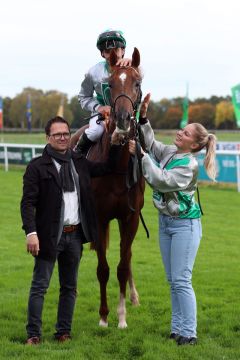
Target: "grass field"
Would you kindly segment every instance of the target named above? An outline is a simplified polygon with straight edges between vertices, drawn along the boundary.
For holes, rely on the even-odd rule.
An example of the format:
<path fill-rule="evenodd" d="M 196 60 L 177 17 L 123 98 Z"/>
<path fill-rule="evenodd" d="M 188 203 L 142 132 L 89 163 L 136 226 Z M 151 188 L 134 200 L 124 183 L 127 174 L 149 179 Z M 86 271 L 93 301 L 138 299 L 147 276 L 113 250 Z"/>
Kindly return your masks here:
<path fill-rule="evenodd" d="M 30 133 L 22 134 L 4 133 L 0 135 L 0 142 L 5 143 L 13 143 L 40 144 L 44 144 L 45 142 L 45 134 L 43 133 Z M 240 141 L 240 131 L 238 132 L 226 132 L 216 131 L 215 133 L 219 141 Z M 175 132 L 173 131 L 165 131 L 161 132 L 157 132 L 157 136 L 156 137 L 163 142 L 168 144 L 172 143 L 174 136 Z"/>
<path fill-rule="evenodd" d="M 196 359 L 207 360 L 240 360 L 240 294 L 239 277 L 240 269 L 239 246 L 239 225 L 240 221 L 239 202 L 240 195 L 234 189 L 200 186 L 201 200 L 205 214 L 203 218 L 203 237 L 197 258 L 193 276 L 193 282 L 198 302 L 198 345 L 194 347 L 177 347 L 175 343 L 168 340 L 170 319 L 170 305 L 169 290 L 167 285 L 159 252 L 157 233 L 157 212 L 152 206 L 150 188 L 147 189 L 143 214 L 150 231 L 150 239 L 147 240 L 141 224 L 133 246 L 133 268 L 137 288 L 139 292 L 141 305 L 133 308 L 127 300 L 127 316 L 128 328 L 124 330 L 117 329 L 116 307 L 118 302 L 118 285 L 116 277 L 116 267 L 119 257 L 119 238 L 115 221 L 111 227 L 111 241 L 108 253 L 111 271 L 108 289 L 110 310 L 109 327 L 104 329 L 98 327 L 99 288 L 96 278 L 96 255 L 85 247 L 79 273 L 78 299 L 76 305 L 71 342 L 58 345 L 52 339 L 56 315 L 58 296 L 58 287 L 57 272 L 55 271 L 45 302 L 43 321 L 43 343 L 37 347 L 24 346 L 27 298 L 32 274 L 33 260 L 25 251 L 25 237 L 21 227 L 19 208 L 21 193 L 23 170 L 5 172 L 0 169 L 0 184 L 1 188 L 0 201 L 1 224 L 0 229 L 0 294 L 0 359 L 82 359 L 117 360 L 144 359 L 153 360 L 157 359 L 168 360 Z"/>

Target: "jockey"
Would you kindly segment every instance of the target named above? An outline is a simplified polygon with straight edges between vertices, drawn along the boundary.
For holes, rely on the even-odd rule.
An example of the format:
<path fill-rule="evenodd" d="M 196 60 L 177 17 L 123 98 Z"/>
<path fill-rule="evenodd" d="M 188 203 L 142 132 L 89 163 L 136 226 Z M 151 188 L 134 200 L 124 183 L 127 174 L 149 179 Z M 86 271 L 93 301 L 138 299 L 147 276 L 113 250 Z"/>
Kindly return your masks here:
<path fill-rule="evenodd" d="M 111 108 L 109 101 L 109 93 L 108 80 L 110 72 L 109 57 L 110 59 L 110 51 L 114 48 L 118 59 L 116 65 L 121 66 L 131 66 L 131 59 L 124 58 L 126 43 L 126 41 L 121 31 L 113 30 L 106 30 L 98 36 L 96 47 L 100 50 L 101 55 L 104 59 L 104 61 L 98 63 L 89 69 L 81 85 L 81 89 L 79 93 L 78 99 L 83 110 L 91 111 L 92 115 L 99 113 L 104 117 L 109 117 Z M 84 154 L 86 154 L 91 145 L 99 139 L 103 133 L 105 128 L 104 121 L 97 125 L 98 116 L 94 116 L 89 122 L 89 126 L 81 136 L 75 150 Z"/>

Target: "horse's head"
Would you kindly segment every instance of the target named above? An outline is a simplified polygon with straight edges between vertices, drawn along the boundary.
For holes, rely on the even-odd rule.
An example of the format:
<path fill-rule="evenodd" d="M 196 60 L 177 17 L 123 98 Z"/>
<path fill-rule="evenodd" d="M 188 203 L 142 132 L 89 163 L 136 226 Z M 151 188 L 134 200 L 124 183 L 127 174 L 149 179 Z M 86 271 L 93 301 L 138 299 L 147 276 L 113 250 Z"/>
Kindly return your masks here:
<path fill-rule="evenodd" d="M 138 49 L 134 47 L 134 51 L 132 55 L 132 66 L 122 67 L 116 66 L 117 57 L 113 49 L 110 55 L 110 64 L 112 71 L 109 80 L 109 84 L 111 97 L 112 117 L 115 123 L 116 127 L 115 131 L 121 134 L 125 135 L 129 132 L 130 128 L 131 121 L 135 116 L 141 101 L 141 81 L 142 79 L 138 69 L 140 62 L 140 55 Z"/>

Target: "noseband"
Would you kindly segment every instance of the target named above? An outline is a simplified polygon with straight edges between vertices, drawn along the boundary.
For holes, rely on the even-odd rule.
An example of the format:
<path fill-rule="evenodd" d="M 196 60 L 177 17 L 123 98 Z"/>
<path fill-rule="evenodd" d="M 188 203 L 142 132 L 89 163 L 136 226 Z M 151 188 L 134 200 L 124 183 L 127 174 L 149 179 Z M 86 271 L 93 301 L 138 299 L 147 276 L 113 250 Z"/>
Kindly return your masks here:
<path fill-rule="evenodd" d="M 138 110 L 139 104 L 140 106 L 142 94 L 141 87 L 139 87 L 138 95 L 136 100 L 134 103 L 132 100 L 129 96 L 123 93 L 117 96 L 114 102 L 112 106 L 111 105 L 113 113 L 116 118 L 116 112 L 115 107 L 116 109 L 116 103 L 119 98 L 123 97 L 127 98 L 130 102 L 132 106 L 133 112 Z"/>
<path fill-rule="evenodd" d="M 141 100 L 142 96 L 141 86 L 139 84 L 139 87 L 136 101 L 134 103 L 130 96 L 129 96 L 123 93 L 117 96 L 113 103 L 111 102 L 111 107 L 113 115 L 116 119 L 116 106 L 117 100 L 123 97 L 129 100 L 132 106 L 133 112 L 137 113 L 140 105 L 141 104 Z M 139 74 L 135 68 L 131 67 L 123 67 L 129 69 L 130 68 L 134 70 L 137 74 L 139 77 Z M 116 72 L 118 69 L 114 71 Z M 132 120 L 132 117 L 131 118 Z"/>

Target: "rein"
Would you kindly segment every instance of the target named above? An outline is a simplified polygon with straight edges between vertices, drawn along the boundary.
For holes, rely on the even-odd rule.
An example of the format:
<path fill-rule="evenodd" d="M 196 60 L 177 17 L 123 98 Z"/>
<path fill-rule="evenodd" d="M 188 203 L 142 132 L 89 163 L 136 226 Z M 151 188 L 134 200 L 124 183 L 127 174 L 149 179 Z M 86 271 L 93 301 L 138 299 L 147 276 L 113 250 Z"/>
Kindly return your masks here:
<path fill-rule="evenodd" d="M 124 145 L 128 143 L 130 139 L 132 139 L 136 141 L 136 151 L 135 155 L 131 155 L 130 160 L 129 158 L 128 170 L 126 174 L 126 185 L 128 193 L 128 206 L 130 210 L 134 212 L 136 211 L 133 207 L 130 202 L 130 192 L 133 186 L 139 182 L 140 189 L 142 193 L 144 192 L 140 183 L 139 180 L 143 175 L 142 173 L 141 156 L 141 143 L 139 133 L 140 129 L 136 117 L 130 117 L 133 122 L 134 130 L 134 134 L 132 138 L 128 137 L 128 139 L 125 139 L 124 144 L 121 145 Z M 147 238 L 149 238 L 149 231 L 144 220 L 141 210 L 140 212 L 140 219 L 143 226 L 145 230 Z M 132 178 L 130 178 L 131 176 L 132 174 Z"/>
<path fill-rule="evenodd" d="M 100 122 L 105 120 L 105 117 L 100 113 L 96 113 L 88 117 L 84 118 L 85 121 L 86 119 L 86 121 L 91 119 L 95 117 L 99 117 L 98 118 L 96 121 L 97 124 L 100 124 Z"/>

